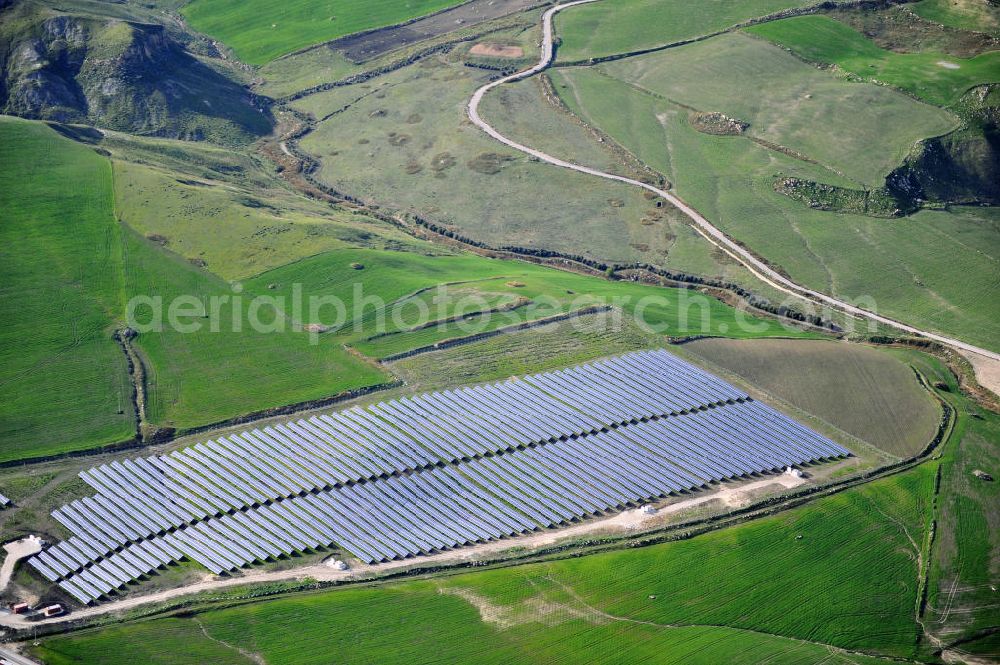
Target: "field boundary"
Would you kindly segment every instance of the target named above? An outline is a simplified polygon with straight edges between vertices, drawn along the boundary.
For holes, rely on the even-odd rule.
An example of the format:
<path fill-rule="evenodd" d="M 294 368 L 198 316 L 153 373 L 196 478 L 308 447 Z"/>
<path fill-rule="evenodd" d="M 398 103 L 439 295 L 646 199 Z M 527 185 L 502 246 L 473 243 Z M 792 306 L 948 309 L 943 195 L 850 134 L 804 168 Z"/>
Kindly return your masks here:
<path fill-rule="evenodd" d="M 145 406 L 146 402 L 146 370 L 142 359 L 137 350 L 132 346 L 131 340 L 135 333 L 126 327 L 115 331 L 112 336 L 125 356 L 127 364 L 127 371 L 132 389 L 130 397 L 130 401 L 135 415 L 136 424 L 135 437 L 136 441 L 144 441 L 147 423 Z"/>
<path fill-rule="evenodd" d="M 530 299 L 520 296 L 508 304 L 494 306 L 479 310 L 428 321 L 422 324 L 403 329 L 382 332 L 366 337 L 360 341 L 369 342 L 395 336 L 413 333 L 449 324 L 473 319 L 494 314 L 514 311 L 533 303 Z"/>
<path fill-rule="evenodd" d="M 518 27 L 518 23 L 512 22 L 488 28 L 480 32 L 454 38 L 419 49 L 407 56 L 366 71 L 359 72 L 337 80 L 311 86 L 273 99 L 274 103 L 281 106 L 315 94 L 338 88 L 359 84 L 404 68 L 438 53 L 448 53 L 455 47 L 481 38 L 494 33 Z M 509 15 L 495 20 L 501 21 L 514 15 Z M 536 7 L 525 11 L 531 11 L 545 4 Z"/>
<path fill-rule="evenodd" d="M 616 264 L 546 249 L 521 247 L 513 245 L 493 246 L 466 236 L 452 229 L 411 214 L 411 222 L 374 209 L 360 199 L 337 190 L 317 180 L 312 174 L 319 168 L 319 161 L 299 148 L 296 142 L 313 130 L 312 122 L 301 112 L 288 108 L 287 112 L 296 117 L 302 125 L 280 138 L 280 142 L 294 158 L 301 162 L 299 170 L 293 175 L 299 176 L 321 196 L 332 202 L 345 203 L 379 220 L 392 225 L 413 237 L 459 247 L 479 255 L 491 258 L 506 258 L 525 261 L 573 273 L 614 279 L 617 273 L 635 271 L 639 276 L 631 280 L 662 287 L 691 289 L 702 287 L 731 292 L 753 311 L 798 325 L 822 329 L 826 332 L 837 334 L 842 331 L 833 321 L 810 315 L 804 315 L 787 306 L 779 307 L 771 305 L 769 300 L 737 284 L 705 276 L 670 271 L 645 263 Z M 286 180 L 306 195 L 316 199 L 317 194 L 295 184 L 293 179 Z M 710 292 L 711 296 L 730 306 L 726 299 Z M 271 154 L 263 152 L 264 156 L 273 161 Z"/>
<path fill-rule="evenodd" d="M 649 54 L 680 47 L 707 40 L 725 34 L 763 23 L 767 23 L 789 18 L 816 14 L 832 9 L 849 9 L 853 8 L 876 9 L 911 3 L 919 0 L 849 0 L 841 2 L 834 0 L 825 0 L 805 7 L 794 7 L 762 16 L 751 18 L 716 31 L 648 48 L 608 55 L 561 62 L 556 59 L 551 64 L 555 67 L 590 66 Z"/>
<path fill-rule="evenodd" d="M 610 305 L 594 305 L 577 309 L 570 312 L 563 313 L 502 327 L 494 330 L 477 333 L 466 336 L 450 338 L 436 343 L 419 347 L 403 352 L 380 358 L 381 363 L 391 362 L 430 352 L 443 350 L 480 341 L 489 338 L 542 326 L 552 323 L 573 319 L 586 315 L 612 311 L 614 307 Z"/>
<path fill-rule="evenodd" d="M 452 6 L 445 7 L 433 12 L 412 18 L 393 24 L 362 30 L 328 40 L 316 43 L 279 56 L 271 61 L 272 62 L 309 52 L 316 49 L 325 47 L 335 51 L 332 45 L 346 38 L 357 38 L 377 33 L 382 31 L 395 29 L 407 26 L 424 19 L 439 15 L 448 11 L 470 4 L 473 0 L 464 0 Z M 363 64 L 363 61 L 354 64 Z"/>
<path fill-rule="evenodd" d="M 131 450 L 139 450 L 155 445 L 169 443 L 181 438 L 210 431 L 248 424 L 278 416 L 295 414 L 301 412 L 322 408 L 379 392 L 401 387 L 406 383 L 398 379 L 392 380 L 341 392 L 327 397 L 274 407 L 238 415 L 228 419 L 194 427 L 181 429 L 165 428 L 159 429 L 156 435 L 147 439 L 133 438 L 119 442 L 76 451 L 4 461 L 0 462 L 0 469 L 12 468 L 68 459 L 91 457 Z"/>

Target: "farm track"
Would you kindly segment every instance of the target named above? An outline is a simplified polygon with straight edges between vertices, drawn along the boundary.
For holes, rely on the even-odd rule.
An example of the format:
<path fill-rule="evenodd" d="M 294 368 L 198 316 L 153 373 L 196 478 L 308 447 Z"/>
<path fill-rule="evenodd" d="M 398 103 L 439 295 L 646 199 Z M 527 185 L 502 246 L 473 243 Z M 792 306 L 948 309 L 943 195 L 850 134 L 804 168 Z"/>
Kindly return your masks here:
<path fill-rule="evenodd" d="M 548 68 L 554 59 L 553 16 L 564 9 L 597 1 L 593 0 L 576 0 L 554 6 L 545 12 L 542 17 L 543 37 L 540 60 L 533 67 L 493 81 L 477 89 L 467 105 L 467 113 L 472 123 L 498 142 L 538 160 L 563 168 L 645 189 L 668 201 L 690 219 L 695 230 L 707 240 L 742 265 L 761 281 L 784 293 L 807 300 L 819 305 L 832 308 L 854 318 L 865 319 L 896 328 L 904 332 L 929 339 L 953 348 L 965 354 L 974 354 L 1000 364 L 1000 354 L 956 339 L 921 329 L 855 306 L 846 301 L 803 286 L 786 277 L 726 234 L 677 196 L 656 186 L 627 177 L 605 172 L 558 158 L 510 139 L 499 132 L 479 115 L 479 105 L 487 92 L 504 84 L 528 78 Z"/>

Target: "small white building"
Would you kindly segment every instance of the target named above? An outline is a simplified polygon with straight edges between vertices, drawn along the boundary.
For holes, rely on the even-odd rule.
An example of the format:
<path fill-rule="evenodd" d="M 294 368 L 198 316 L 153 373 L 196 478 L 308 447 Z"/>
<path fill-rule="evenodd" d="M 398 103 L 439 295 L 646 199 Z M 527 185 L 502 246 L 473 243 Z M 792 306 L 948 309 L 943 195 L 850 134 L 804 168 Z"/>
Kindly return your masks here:
<path fill-rule="evenodd" d="M 785 470 L 785 475 L 797 478 L 802 478 L 803 474 L 802 471 L 791 466 L 787 466 Z"/>
<path fill-rule="evenodd" d="M 64 610 L 61 604 L 54 604 L 41 609 L 41 611 L 44 617 L 51 617 L 60 615 L 64 613 Z"/>
<path fill-rule="evenodd" d="M 643 514 L 648 515 L 652 515 L 657 513 L 657 509 L 653 505 L 649 504 L 645 504 L 638 509 Z"/>
<path fill-rule="evenodd" d="M 327 565 L 336 570 L 341 571 L 348 570 L 349 568 L 348 564 L 342 560 L 335 559 L 330 561 L 329 561 Z"/>

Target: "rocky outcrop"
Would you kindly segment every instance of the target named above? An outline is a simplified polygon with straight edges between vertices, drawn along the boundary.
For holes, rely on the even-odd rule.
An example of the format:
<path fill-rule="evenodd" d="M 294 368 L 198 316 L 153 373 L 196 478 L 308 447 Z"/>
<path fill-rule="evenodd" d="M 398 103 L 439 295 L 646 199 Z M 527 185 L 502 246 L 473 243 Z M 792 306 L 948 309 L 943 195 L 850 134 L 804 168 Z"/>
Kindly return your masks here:
<path fill-rule="evenodd" d="M 15 5 L 0 17 L 14 18 L 0 32 L 0 50 L 0 109 L 9 114 L 67 122 L 81 122 L 134 133 L 195 140 L 208 139 L 227 144 L 242 144 L 270 131 L 273 122 L 265 105 L 242 86 L 188 52 L 171 38 L 163 26 L 68 15 L 29 15 Z"/>

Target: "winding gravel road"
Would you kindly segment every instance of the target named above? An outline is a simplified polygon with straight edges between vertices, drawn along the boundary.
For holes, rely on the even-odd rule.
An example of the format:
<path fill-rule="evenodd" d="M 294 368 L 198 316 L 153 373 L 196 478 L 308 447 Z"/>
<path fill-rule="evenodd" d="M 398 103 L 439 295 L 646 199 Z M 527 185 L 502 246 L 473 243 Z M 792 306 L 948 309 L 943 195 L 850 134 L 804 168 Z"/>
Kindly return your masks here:
<path fill-rule="evenodd" d="M 862 309 L 842 300 L 800 285 L 783 276 L 737 243 L 674 194 L 631 178 L 609 173 L 563 160 L 515 141 L 502 135 L 479 115 L 478 106 L 487 92 L 503 84 L 527 78 L 547 68 L 553 60 L 553 16 L 564 9 L 594 2 L 599 0 L 577 0 L 549 8 L 542 16 L 543 39 L 540 61 L 530 68 L 488 83 L 475 91 L 467 106 L 468 116 L 474 124 L 500 143 L 547 163 L 597 177 L 621 182 L 648 190 L 667 200 L 691 219 L 697 232 L 736 260 L 762 281 L 783 292 L 832 308 L 856 318 L 870 320 L 892 326 L 902 331 L 927 338 L 965 352 L 976 354 L 1000 363 L 1000 354 L 959 340 L 916 328 L 890 318 Z"/>

